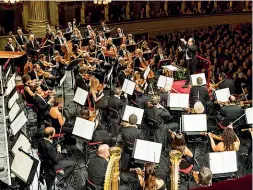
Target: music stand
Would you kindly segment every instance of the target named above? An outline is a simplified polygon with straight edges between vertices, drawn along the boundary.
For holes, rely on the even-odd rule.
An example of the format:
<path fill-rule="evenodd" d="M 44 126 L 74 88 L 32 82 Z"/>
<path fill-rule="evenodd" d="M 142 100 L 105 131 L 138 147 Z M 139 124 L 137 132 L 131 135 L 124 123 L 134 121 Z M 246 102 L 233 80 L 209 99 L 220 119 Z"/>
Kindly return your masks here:
<path fill-rule="evenodd" d="M 222 152 L 215 152 L 209 153 L 209 165 L 211 172 L 212 170 L 213 178 L 231 178 L 231 176 L 236 175 L 238 174 L 236 174 L 238 170 L 237 159 L 237 155 L 236 151 L 226 151 Z"/>
<path fill-rule="evenodd" d="M 73 130 L 72 135 L 73 137 L 84 141 L 84 142 L 88 142 L 92 140 L 92 138 L 95 128 L 95 122 L 94 122 L 80 118 L 81 117 L 76 117 L 76 119 Z"/>
<path fill-rule="evenodd" d="M 246 118 L 247 124 L 251 124 L 252 126 L 253 122 L 253 117 L 252 119 L 253 112 L 253 108 L 251 107 L 252 108 L 247 108 L 245 111 L 246 114 Z"/>
<path fill-rule="evenodd" d="M 216 90 L 215 93 L 216 100 L 219 102 L 228 102 L 229 100 L 230 95 L 230 91 L 229 88 L 223 88 L 225 89 Z"/>
<path fill-rule="evenodd" d="M 127 45 L 126 48 L 130 53 L 135 52 L 136 47 L 135 43 L 134 45 Z"/>
<path fill-rule="evenodd" d="M 20 147 L 16 153 L 11 166 L 11 170 L 14 174 L 17 177 L 21 180 L 27 185 L 28 185 L 32 184 L 34 177 L 37 171 L 37 169 L 39 162 L 38 160 L 31 156 L 27 153 L 21 148 Z"/>
<path fill-rule="evenodd" d="M 129 118 L 131 114 L 135 114 L 137 117 L 137 123 L 139 126 L 142 122 L 143 115 L 144 113 L 144 109 L 137 108 L 132 106 L 126 105 L 125 108 L 122 120 L 125 121 L 127 121 L 128 123 L 129 119 Z"/>
<path fill-rule="evenodd" d="M 7 88 L 5 92 L 5 96 L 7 96 L 11 93 L 14 88 L 15 90 L 16 85 L 15 81 L 16 75 L 16 73 L 14 73 L 7 83 Z"/>
<path fill-rule="evenodd" d="M 133 81 L 126 79 L 125 79 L 122 87 L 122 91 L 130 95 L 134 95 L 133 94 L 135 87 L 136 83 L 133 82 Z"/>
<path fill-rule="evenodd" d="M 29 152 L 30 152 L 32 147 L 31 146 L 31 142 L 27 136 L 21 131 L 20 135 L 18 137 L 12 144 L 13 145 L 11 151 L 14 155 L 20 150 L 17 149 L 22 148 L 22 150 L 28 153 Z"/>
<path fill-rule="evenodd" d="M 82 89 L 78 87 L 77 88 L 77 89 L 75 93 L 75 95 L 73 99 L 73 101 L 80 105 L 84 106 L 85 103 L 88 95 L 88 92 L 87 91 Z"/>
<path fill-rule="evenodd" d="M 61 80 L 60 81 L 59 86 L 61 87 L 62 85 L 62 93 L 64 101 L 64 106 L 65 104 L 65 85 L 64 85 L 67 74 L 66 71 L 65 73 Z"/>
<path fill-rule="evenodd" d="M 161 67 L 164 68 L 164 69 L 172 72 L 172 77 L 171 75 L 172 79 L 174 75 L 174 72 L 176 72 L 180 70 L 179 68 L 173 65 L 166 65 Z"/>
<path fill-rule="evenodd" d="M 160 143 L 153 142 L 144 140 L 136 139 L 134 145 L 132 156 L 135 160 L 135 162 L 141 163 L 144 164 L 148 162 L 157 163 L 157 165 L 160 161 L 160 159 L 162 148 L 162 144 Z"/>
<path fill-rule="evenodd" d="M 17 91 L 16 91 L 9 100 L 8 103 L 8 108 L 10 109 L 16 101 L 17 100 L 19 99 L 19 96 Z"/>
<path fill-rule="evenodd" d="M 197 78 L 200 77 L 203 79 L 203 83 L 200 85 L 206 85 L 207 81 L 206 83 L 206 78 L 205 73 L 200 73 L 198 74 L 194 74 L 190 76 L 192 86 L 193 85 L 198 85 L 197 82 Z"/>
<path fill-rule="evenodd" d="M 173 93 L 169 93 L 168 100 L 169 105 L 168 105 L 170 108 L 170 110 L 174 110 L 181 111 L 189 106 L 189 94 L 185 94 Z"/>
<path fill-rule="evenodd" d="M 24 126 L 28 119 L 27 118 L 25 115 L 24 111 L 22 111 L 15 119 L 10 125 L 11 131 L 12 131 L 12 135 L 14 135 L 15 136 L 20 129 Z"/>
<path fill-rule="evenodd" d="M 114 45 L 116 46 L 120 46 L 122 41 L 122 38 L 113 38 L 112 40 Z"/>
<path fill-rule="evenodd" d="M 11 109 L 10 110 L 8 116 L 9 121 L 12 122 L 16 117 L 20 109 L 19 105 L 15 102 Z"/>

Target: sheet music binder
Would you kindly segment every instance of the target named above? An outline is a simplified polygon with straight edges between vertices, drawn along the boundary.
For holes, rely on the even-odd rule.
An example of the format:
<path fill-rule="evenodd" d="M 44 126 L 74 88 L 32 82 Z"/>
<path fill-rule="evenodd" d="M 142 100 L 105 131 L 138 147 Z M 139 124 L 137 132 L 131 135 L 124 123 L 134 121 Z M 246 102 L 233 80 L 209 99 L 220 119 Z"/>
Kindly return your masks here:
<path fill-rule="evenodd" d="M 140 163 L 151 162 L 159 163 L 160 161 L 160 157 L 162 149 L 162 144 L 160 143 L 153 142 L 144 140 L 136 139 L 134 144 L 134 148 L 133 151 L 132 156 L 135 160 L 135 161 Z"/>
<path fill-rule="evenodd" d="M 17 90 L 9 100 L 8 103 L 8 108 L 10 109 L 13 105 L 18 98 L 19 100 L 19 96 Z"/>
<path fill-rule="evenodd" d="M 33 181 L 37 168 L 39 161 L 28 154 L 21 150 L 20 150 L 16 153 L 11 166 L 11 170 L 14 174 L 17 177 L 27 184 L 31 184 Z"/>
<path fill-rule="evenodd" d="M 135 87 L 136 83 L 133 82 L 133 81 L 126 79 L 125 79 L 122 87 L 122 91 L 130 95 L 134 95 L 133 94 Z"/>
<path fill-rule="evenodd" d="M 84 105 L 86 101 L 88 94 L 88 92 L 78 87 L 75 93 L 75 97 L 74 95 L 73 101 L 74 101 L 79 104 L 82 105 Z"/>
<path fill-rule="evenodd" d="M 238 171 L 237 160 L 237 155 L 236 151 L 225 151 L 223 152 L 215 152 L 209 153 L 209 165 L 213 175 L 218 174 L 233 173 Z"/>
<path fill-rule="evenodd" d="M 10 111 L 9 112 L 8 117 L 10 122 L 12 122 L 14 120 L 18 113 L 20 109 L 19 105 L 15 102 Z"/>
<path fill-rule="evenodd" d="M 248 124 L 253 124 L 253 116 L 252 118 L 253 114 L 253 108 L 251 107 L 252 108 L 248 108 L 245 110 L 246 116 L 247 125 Z"/>
<path fill-rule="evenodd" d="M 197 74 L 194 74 L 190 76 L 191 80 L 191 84 L 194 85 L 198 85 L 197 82 L 197 78 L 200 77 L 204 80 L 203 81 L 202 85 L 206 85 L 206 78 L 205 73 L 201 73 Z"/>
<path fill-rule="evenodd" d="M 229 88 L 225 88 L 225 89 L 216 90 L 215 92 L 216 100 L 222 102 L 228 102 L 229 100 L 230 95 L 230 91 Z"/>
<path fill-rule="evenodd" d="M 169 106 L 171 110 L 183 110 L 181 109 L 185 108 L 189 107 L 189 94 L 181 94 L 173 93 L 169 93 L 169 103 L 168 107 Z"/>
<path fill-rule="evenodd" d="M 95 122 L 94 122 L 80 118 L 81 117 L 76 117 L 76 119 L 73 131 L 72 133 L 73 137 L 77 137 L 77 138 L 90 141 L 92 138 L 95 128 Z"/>
<path fill-rule="evenodd" d="M 134 107 L 127 105 L 126 105 L 122 120 L 125 121 L 129 122 L 127 121 L 129 121 L 129 117 L 131 114 L 135 114 L 137 117 L 137 124 L 141 125 L 139 124 L 141 124 L 144 112 L 144 110 L 139 108 Z"/>
<path fill-rule="evenodd" d="M 158 87 L 165 88 L 166 84 L 167 85 L 169 86 L 169 90 L 171 90 L 173 84 L 174 78 L 168 77 L 161 75 L 160 74 L 157 84 Z"/>
<path fill-rule="evenodd" d="M 16 140 L 17 141 L 13 142 L 13 145 L 11 150 L 14 155 L 20 150 L 17 149 L 22 148 L 22 150 L 28 153 L 30 152 L 31 148 L 31 143 L 27 136 L 22 132 L 21 132 L 19 136 Z"/>
<path fill-rule="evenodd" d="M 200 135 L 200 132 L 206 132 L 207 130 L 207 119 L 206 114 L 184 114 L 186 115 L 182 115 L 182 131 L 186 132 L 187 135 Z"/>
<path fill-rule="evenodd" d="M 15 137 L 16 134 L 23 126 L 27 121 L 27 117 L 25 115 L 23 110 L 10 125 L 11 131 L 12 131 L 12 135 L 14 135 Z"/>

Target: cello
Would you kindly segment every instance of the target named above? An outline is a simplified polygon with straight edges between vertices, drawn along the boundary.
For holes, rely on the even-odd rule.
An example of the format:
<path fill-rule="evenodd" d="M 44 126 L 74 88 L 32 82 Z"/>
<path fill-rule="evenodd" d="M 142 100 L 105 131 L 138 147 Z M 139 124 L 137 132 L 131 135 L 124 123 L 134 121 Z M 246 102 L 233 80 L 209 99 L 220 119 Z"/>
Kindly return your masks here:
<path fill-rule="evenodd" d="M 33 66 L 32 62 L 28 59 L 25 65 L 24 66 L 24 73 L 25 75 L 32 71 L 33 70 Z"/>

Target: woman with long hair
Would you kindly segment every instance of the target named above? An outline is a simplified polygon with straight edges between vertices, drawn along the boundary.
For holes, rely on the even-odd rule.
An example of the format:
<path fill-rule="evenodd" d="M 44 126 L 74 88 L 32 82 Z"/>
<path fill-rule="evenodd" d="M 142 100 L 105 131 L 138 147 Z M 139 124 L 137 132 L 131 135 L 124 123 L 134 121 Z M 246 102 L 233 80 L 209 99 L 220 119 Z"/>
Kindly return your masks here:
<path fill-rule="evenodd" d="M 223 132 L 222 136 L 217 138 L 218 137 L 212 134 L 213 133 L 208 133 L 211 142 L 211 146 L 214 152 L 232 151 L 238 151 L 240 146 L 240 141 L 236 134 L 235 133 L 232 127 L 227 127 Z M 221 140 L 221 142 L 220 142 L 216 145 L 214 141 L 215 138 L 219 140 Z"/>

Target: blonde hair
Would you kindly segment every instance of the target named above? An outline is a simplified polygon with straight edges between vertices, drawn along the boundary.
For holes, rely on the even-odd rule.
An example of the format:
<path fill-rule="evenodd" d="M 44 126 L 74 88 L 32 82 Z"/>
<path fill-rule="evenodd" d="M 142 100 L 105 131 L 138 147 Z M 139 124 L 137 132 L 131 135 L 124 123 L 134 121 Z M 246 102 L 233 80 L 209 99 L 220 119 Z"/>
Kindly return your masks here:
<path fill-rule="evenodd" d="M 90 91 L 96 91 L 96 90 L 99 85 L 99 80 L 96 78 L 92 78 L 90 82 Z"/>

